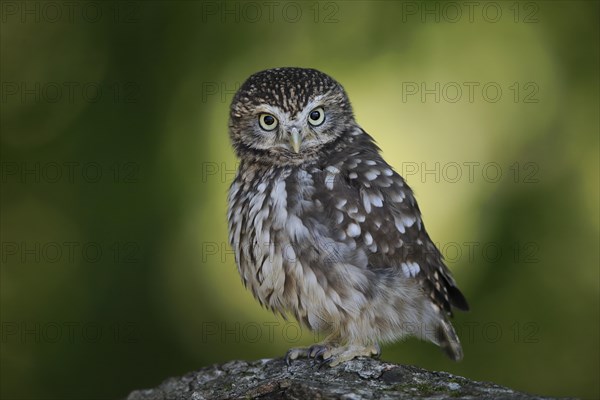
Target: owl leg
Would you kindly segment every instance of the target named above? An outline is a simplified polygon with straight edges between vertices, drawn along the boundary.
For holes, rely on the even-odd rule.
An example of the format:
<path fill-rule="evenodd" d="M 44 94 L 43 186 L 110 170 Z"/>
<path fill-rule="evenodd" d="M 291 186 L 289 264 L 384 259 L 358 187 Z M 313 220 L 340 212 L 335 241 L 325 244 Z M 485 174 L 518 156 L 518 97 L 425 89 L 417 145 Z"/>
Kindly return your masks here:
<path fill-rule="evenodd" d="M 322 353 L 322 360 L 320 364 L 321 366 L 326 365 L 334 367 L 342 363 L 353 359 L 357 357 L 378 357 L 381 353 L 380 346 L 376 343 L 371 345 L 358 345 L 354 344 L 336 347 L 332 347 L 326 351 Z"/>

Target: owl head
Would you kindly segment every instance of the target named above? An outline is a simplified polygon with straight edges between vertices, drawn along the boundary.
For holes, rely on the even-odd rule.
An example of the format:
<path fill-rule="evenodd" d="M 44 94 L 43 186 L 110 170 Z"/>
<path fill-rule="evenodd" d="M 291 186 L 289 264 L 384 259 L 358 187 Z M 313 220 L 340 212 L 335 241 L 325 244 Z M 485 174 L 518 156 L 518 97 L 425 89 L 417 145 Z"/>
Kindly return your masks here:
<path fill-rule="evenodd" d="M 350 102 L 342 86 L 331 77 L 319 71 L 312 69 L 286 67 L 266 70 L 256 73 L 248 78 L 240 88 L 234 97 L 231 106 L 229 130 L 233 146 L 241 158 L 251 155 L 262 160 L 283 163 L 296 163 L 316 155 L 322 147 L 334 141 L 348 132 L 355 124 Z"/>

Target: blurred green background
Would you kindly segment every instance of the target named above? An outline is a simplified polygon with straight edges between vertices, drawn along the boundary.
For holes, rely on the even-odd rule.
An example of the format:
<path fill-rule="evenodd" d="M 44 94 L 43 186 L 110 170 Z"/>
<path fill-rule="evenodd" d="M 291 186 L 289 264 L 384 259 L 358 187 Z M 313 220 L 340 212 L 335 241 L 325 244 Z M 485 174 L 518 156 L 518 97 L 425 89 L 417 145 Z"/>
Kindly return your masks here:
<path fill-rule="evenodd" d="M 227 135 L 228 105 L 236 88 L 253 72 L 275 66 L 309 66 L 333 75 L 348 90 L 359 123 L 378 140 L 386 159 L 404 176 L 415 190 L 431 236 L 438 243 L 473 309 L 453 319 L 464 344 L 465 360 L 453 364 L 435 346 L 412 339 L 384 347 L 383 359 L 485 380 L 544 395 L 599 397 L 599 2 L 316 2 L 84 2 L 2 1 L 1 18 L 1 397 L 8 399 L 92 399 L 124 397 L 132 389 L 155 386 L 166 378 L 226 360 L 279 357 L 290 347 L 312 343 L 314 336 L 262 309 L 242 285 L 226 240 L 226 192 L 237 165 Z"/>

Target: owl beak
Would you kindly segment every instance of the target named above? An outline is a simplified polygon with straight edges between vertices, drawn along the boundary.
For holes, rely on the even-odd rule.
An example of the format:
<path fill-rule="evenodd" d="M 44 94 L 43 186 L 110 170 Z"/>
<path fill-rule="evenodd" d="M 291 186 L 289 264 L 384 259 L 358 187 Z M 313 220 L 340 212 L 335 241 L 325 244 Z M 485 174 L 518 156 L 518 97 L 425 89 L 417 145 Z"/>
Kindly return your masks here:
<path fill-rule="evenodd" d="M 300 148 L 302 141 L 301 135 L 299 129 L 294 127 L 295 128 L 291 128 L 290 137 L 290 142 L 293 149 L 295 153 L 299 153 Z"/>

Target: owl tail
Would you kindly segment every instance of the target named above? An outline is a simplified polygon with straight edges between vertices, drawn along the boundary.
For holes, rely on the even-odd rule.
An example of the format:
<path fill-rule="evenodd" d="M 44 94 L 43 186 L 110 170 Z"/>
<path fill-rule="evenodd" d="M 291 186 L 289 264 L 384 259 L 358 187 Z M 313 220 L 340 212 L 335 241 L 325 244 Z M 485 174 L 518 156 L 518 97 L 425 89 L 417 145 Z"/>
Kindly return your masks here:
<path fill-rule="evenodd" d="M 436 336 L 434 342 L 441 347 L 444 352 L 454 361 L 460 361 L 463 357 L 463 353 L 461 344 L 459 339 L 452 325 L 447 321 L 444 318 L 439 324 L 436 330 L 435 335 Z"/>

